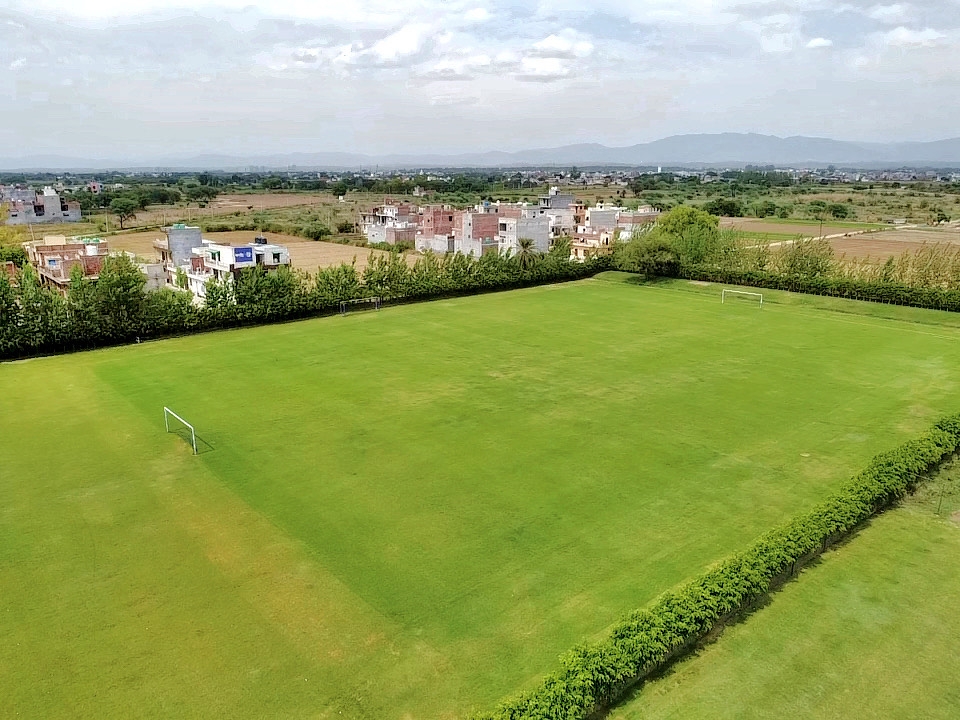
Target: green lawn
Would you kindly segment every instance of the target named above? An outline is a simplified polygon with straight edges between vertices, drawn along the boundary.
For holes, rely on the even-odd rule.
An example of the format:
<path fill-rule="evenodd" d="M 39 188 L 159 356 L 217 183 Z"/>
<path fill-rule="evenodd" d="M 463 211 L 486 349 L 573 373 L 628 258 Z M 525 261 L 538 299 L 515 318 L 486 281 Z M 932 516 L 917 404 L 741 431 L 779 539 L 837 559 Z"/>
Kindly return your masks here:
<path fill-rule="evenodd" d="M 718 641 L 643 688 L 610 715 L 611 720 L 643 720 L 698 717 L 721 718 L 956 718 L 960 713 L 960 653 L 956 647 L 960 631 L 960 514 L 948 519 L 959 505 L 960 468 L 955 466 L 948 472 L 955 492 L 940 505 L 940 478 L 933 479 L 918 497 L 876 519 L 848 543 L 831 552 L 773 598 L 769 605 L 726 631 Z"/>
<path fill-rule="evenodd" d="M 603 279 L 165 341 L 0 366 L 0 687 L 0 714 L 40 717 L 166 716 L 428 718 L 461 716 L 535 681 L 569 647 L 821 498 L 877 453 L 927 428 L 934 418 L 960 407 L 960 331 L 949 314 L 765 292 L 764 310 L 748 302 L 719 303 L 719 288 L 683 283 L 642 286 Z M 194 458 L 181 438 L 163 433 L 163 404 L 196 423 L 204 452 Z"/>

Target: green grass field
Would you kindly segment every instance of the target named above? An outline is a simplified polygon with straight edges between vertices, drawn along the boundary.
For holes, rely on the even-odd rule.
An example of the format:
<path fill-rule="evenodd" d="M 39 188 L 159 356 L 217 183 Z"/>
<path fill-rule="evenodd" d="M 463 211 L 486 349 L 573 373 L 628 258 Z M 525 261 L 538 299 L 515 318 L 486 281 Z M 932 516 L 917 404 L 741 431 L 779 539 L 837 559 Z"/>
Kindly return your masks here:
<path fill-rule="evenodd" d="M 747 301 L 719 302 L 719 287 L 682 283 L 637 287 L 611 274 L 602 279 L 207 335 L 0 366 L 0 568 L 0 686 L 0 714 L 41 717 L 170 716 L 413 718 L 458 717 L 534 682 L 569 647 L 821 498 L 875 455 L 924 430 L 937 416 L 960 408 L 958 319 L 942 313 L 765 292 L 764 310 Z M 163 432 L 163 404 L 196 424 L 203 452 L 195 458 L 181 437 Z"/>
<path fill-rule="evenodd" d="M 960 563 L 960 515 L 953 515 L 960 506 L 960 467 L 956 466 L 931 481 L 902 507 L 879 517 L 857 535 L 833 551 L 774 596 L 770 604 L 724 632 L 720 639 L 639 690 L 610 716 L 611 720 L 705 717 L 716 718 L 956 718 L 960 712 L 960 652 L 956 651 L 960 628 Z M 953 488 L 941 504 L 940 487 L 945 478 Z"/>

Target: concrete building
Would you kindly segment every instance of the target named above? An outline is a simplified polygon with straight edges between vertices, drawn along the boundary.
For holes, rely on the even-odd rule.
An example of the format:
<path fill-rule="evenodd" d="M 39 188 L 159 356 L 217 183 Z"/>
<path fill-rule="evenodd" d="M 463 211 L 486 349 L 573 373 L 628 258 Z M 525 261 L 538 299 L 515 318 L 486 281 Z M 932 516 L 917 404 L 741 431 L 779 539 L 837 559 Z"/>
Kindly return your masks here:
<path fill-rule="evenodd" d="M 571 238 L 571 252 L 570 259 L 582 262 L 591 257 L 598 255 L 609 254 L 612 250 L 612 246 L 615 240 L 620 233 L 620 229 L 595 229 L 580 227 Z"/>
<path fill-rule="evenodd" d="M 587 208 L 585 212 L 585 226 L 599 230 L 601 229 L 610 230 L 618 226 L 618 221 L 623 208 L 616 206 L 611 206 L 600 203 L 594 207 Z"/>
<path fill-rule="evenodd" d="M 64 295 L 67 294 L 74 267 L 79 267 L 85 278 L 95 281 L 99 278 L 104 259 L 109 255 L 109 248 L 106 242 L 98 238 L 83 239 L 60 236 L 45 236 L 43 240 L 24 243 L 30 263 L 36 268 L 40 283 Z"/>
<path fill-rule="evenodd" d="M 135 257 L 131 253 L 127 253 L 136 263 L 146 278 L 144 289 L 150 291 L 164 289 L 167 285 L 167 275 L 165 266 L 160 262 L 137 262 Z"/>
<path fill-rule="evenodd" d="M 62 200 L 56 190 L 51 187 L 45 187 L 42 192 L 34 192 L 32 196 L 25 199 L 11 199 L 9 203 L 9 216 L 6 225 L 17 225 L 51 223 L 76 222 L 81 219 L 82 214 L 79 202 Z"/>
<path fill-rule="evenodd" d="M 236 281 L 242 271 L 247 268 L 263 267 L 268 272 L 275 271 L 284 266 L 290 267 L 290 255 L 287 247 L 265 243 L 254 243 L 235 246 L 204 241 L 201 246 L 193 248 L 189 262 L 179 267 L 187 278 L 187 288 L 193 295 L 196 303 L 205 300 L 207 282 L 212 279 L 231 282 Z M 176 283 L 176 271 L 173 282 Z"/>
<path fill-rule="evenodd" d="M 420 208 L 418 214 L 418 235 L 430 237 L 437 235 L 450 236 L 452 233 L 456 211 L 449 206 L 435 205 Z"/>
<path fill-rule="evenodd" d="M 177 269 L 189 264 L 193 255 L 193 249 L 203 244 L 202 233 L 199 227 L 182 224 L 175 224 L 164 229 L 165 239 L 154 240 L 153 247 L 157 252 L 162 266 L 166 275 L 166 283 L 171 287 L 176 287 L 176 277 Z"/>
<path fill-rule="evenodd" d="M 489 252 L 499 252 L 499 214 L 488 212 L 464 211 L 455 215 L 453 231 L 454 245 L 454 251 L 466 255 L 478 257 Z"/>
<path fill-rule="evenodd" d="M 455 239 L 452 233 L 448 235 L 438 234 L 429 236 L 424 234 L 418 233 L 415 240 L 415 249 L 419 252 L 450 253 L 455 252 L 456 246 Z"/>
<path fill-rule="evenodd" d="M 514 255 L 519 251 L 519 239 L 526 238 L 532 240 L 534 247 L 538 252 L 545 253 L 549 251 L 551 239 L 550 221 L 547 217 L 538 215 L 532 208 L 530 214 L 519 218 L 509 217 L 500 217 L 498 225 L 498 249 L 500 253 L 508 252 Z"/>
<path fill-rule="evenodd" d="M 645 225 L 656 222 L 660 215 L 660 211 L 648 206 L 643 206 L 634 211 L 627 210 L 621 211 L 618 220 L 618 226 L 621 230 L 623 234 L 630 235 L 636 230 Z"/>
<path fill-rule="evenodd" d="M 576 203 L 576 199 L 574 195 L 561 193 L 559 187 L 554 186 L 549 189 L 548 195 L 539 197 L 539 208 L 543 210 L 568 209 Z"/>
<path fill-rule="evenodd" d="M 418 224 L 418 211 L 414 205 L 407 203 L 394 203 L 388 200 L 384 204 L 360 215 L 360 224 L 361 230 L 369 243 L 387 243 L 393 245 L 399 242 L 415 242 Z"/>

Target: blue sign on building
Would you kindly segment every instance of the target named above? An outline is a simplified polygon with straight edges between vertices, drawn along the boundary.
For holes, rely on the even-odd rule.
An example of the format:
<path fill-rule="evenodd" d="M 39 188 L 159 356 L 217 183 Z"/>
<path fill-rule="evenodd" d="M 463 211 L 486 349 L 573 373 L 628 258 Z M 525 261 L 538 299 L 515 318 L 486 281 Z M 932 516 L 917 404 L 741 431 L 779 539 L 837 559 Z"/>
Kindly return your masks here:
<path fill-rule="evenodd" d="M 234 250 L 234 259 L 236 263 L 253 262 L 254 257 L 253 248 L 247 247 L 236 247 Z"/>

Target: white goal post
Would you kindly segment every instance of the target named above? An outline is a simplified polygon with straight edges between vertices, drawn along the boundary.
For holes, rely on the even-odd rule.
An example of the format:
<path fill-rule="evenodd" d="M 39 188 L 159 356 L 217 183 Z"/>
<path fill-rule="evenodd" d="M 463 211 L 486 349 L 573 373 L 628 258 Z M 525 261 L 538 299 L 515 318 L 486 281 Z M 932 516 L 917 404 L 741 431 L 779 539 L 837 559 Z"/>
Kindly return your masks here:
<path fill-rule="evenodd" d="M 193 454 L 198 454 L 197 448 L 196 435 L 194 426 L 186 421 L 167 407 L 163 406 L 164 415 L 165 429 L 167 433 L 171 432 L 169 420 L 171 416 L 188 428 L 191 434 L 191 442 L 193 450 Z"/>
<path fill-rule="evenodd" d="M 371 304 L 375 310 L 380 310 L 381 306 L 381 297 L 377 296 L 367 298 L 361 298 L 350 300 L 345 300 L 340 302 L 340 314 L 345 316 L 350 306 L 361 304 Z"/>
<path fill-rule="evenodd" d="M 759 306 L 762 310 L 763 302 L 763 295 L 760 293 L 745 291 L 727 289 L 723 289 L 721 295 L 721 302 L 724 304 L 727 294 L 738 295 L 751 296 L 759 299 Z"/>

